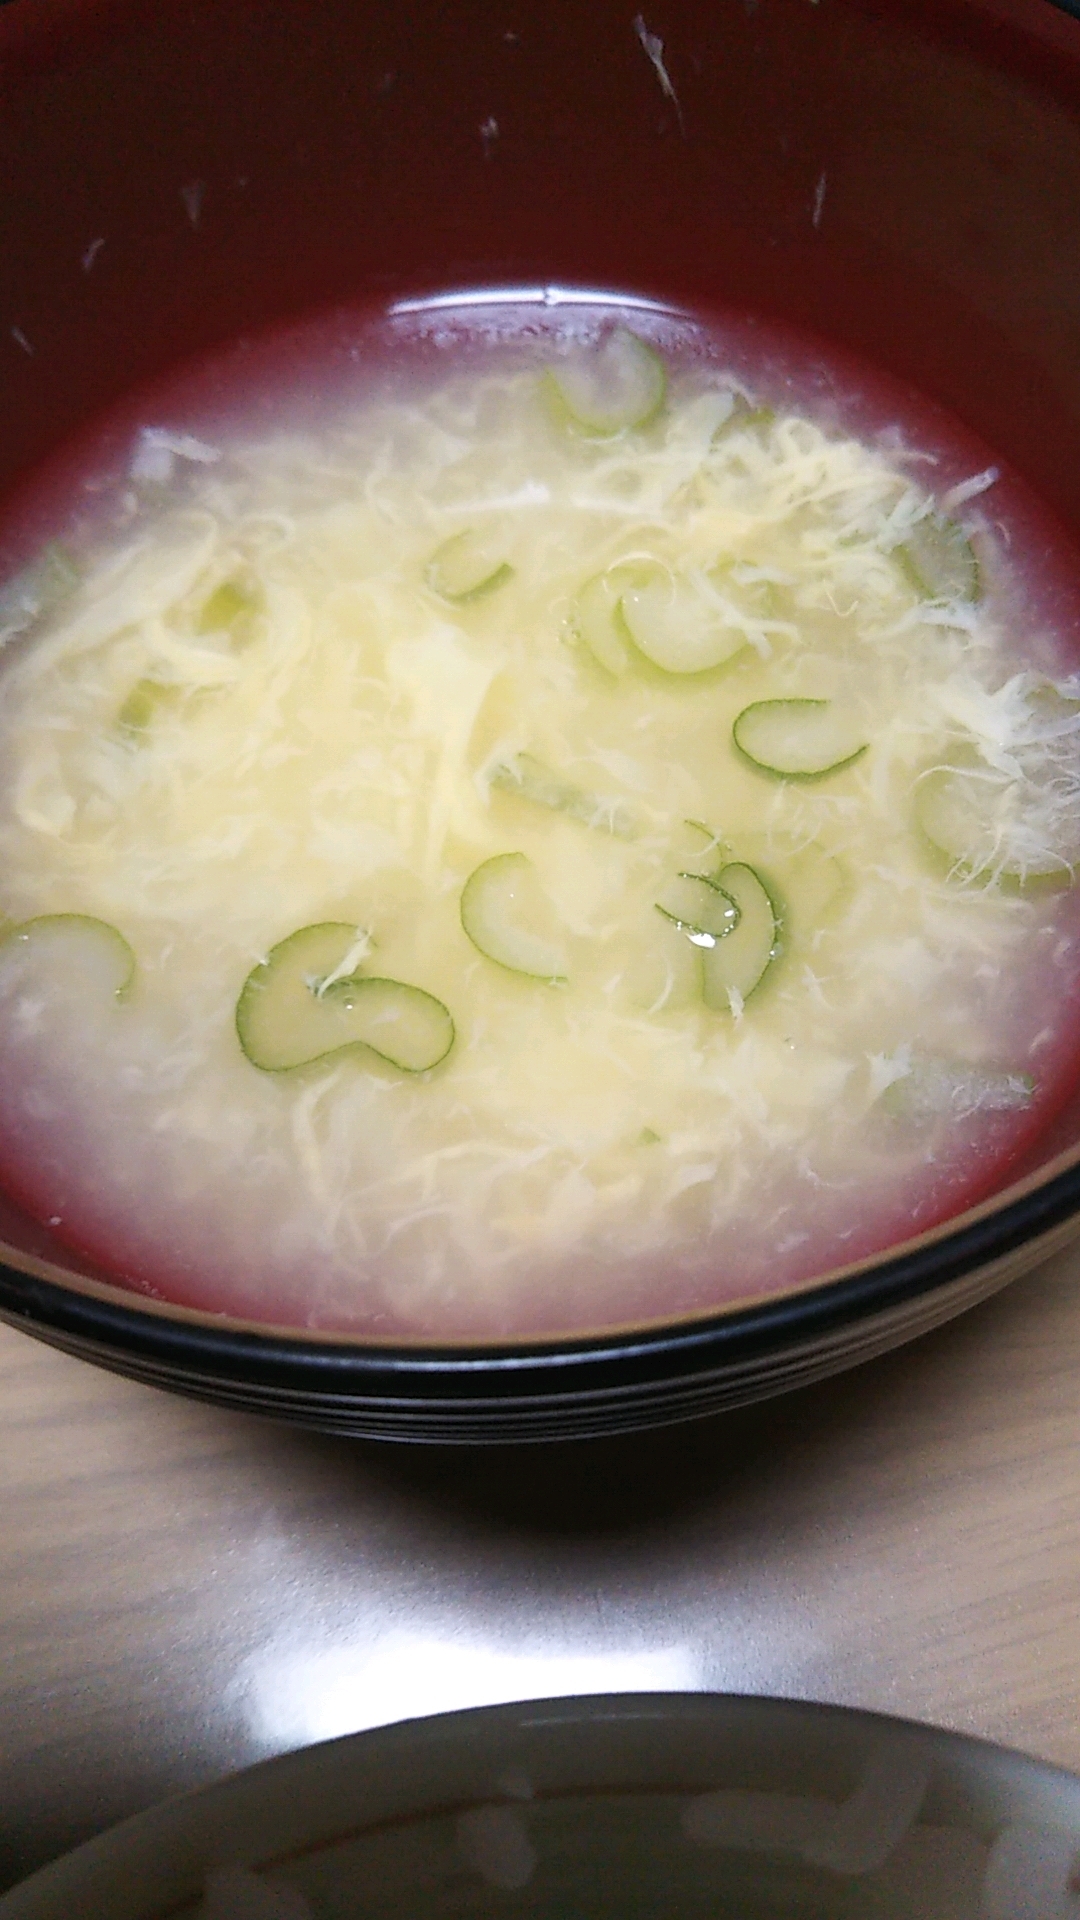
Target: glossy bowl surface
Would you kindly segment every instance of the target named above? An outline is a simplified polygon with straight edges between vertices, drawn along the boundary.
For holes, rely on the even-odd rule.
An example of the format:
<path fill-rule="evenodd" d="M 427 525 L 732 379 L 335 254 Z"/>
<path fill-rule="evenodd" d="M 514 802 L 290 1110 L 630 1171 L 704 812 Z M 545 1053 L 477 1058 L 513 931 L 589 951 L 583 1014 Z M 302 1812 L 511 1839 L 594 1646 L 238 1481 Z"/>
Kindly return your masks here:
<path fill-rule="evenodd" d="M 254 1920 L 381 1920 L 407 1913 L 416 1920 L 475 1914 L 585 1920 L 673 1913 L 690 1920 L 963 1920 L 1055 1920 L 1072 1910 L 1069 1886 L 1080 1841 L 1080 1780 L 1029 1758 L 965 1737 L 844 1708 L 731 1696 L 647 1694 L 547 1701 L 438 1716 L 303 1749 L 137 1816 L 38 1873 L 0 1900 L 4 1920 Z"/>
<path fill-rule="evenodd" d="M 1008 459 L 1077 542 L 1080 528 L 1080 23 L 1045 0 L 778 0 L 719 8 L 698 0 L 667 0 L 657 15 L 628 15 L 611 0 L 521 1 L 511 18 L 495 0 L 449 9 L 438 0 L 303 0 L 288 9 L 244 0 L 10 0 L 0 18 L 0 419 L 0 508 L 58 447 L 129 390 L 190 356 L 337 301 L 421 299 L 451 288 L 599 288 L 768 316 L 815 332 L 942 404 Z M 65 1253 L 9 1203 L 0 1203 L 0 1314 L 70 1351 L 168 1387 L 337 1431 L 408 1439 L 482 1441 L 619 1431 L 731 1405 L 844 1367 L 935 1325 L 1010 1280 L 1079 1230 L 1080 1093 L 1004 1193 L 915 1241 L 783 1298 L 693 1320 L 507 1349 L 366 1344 L 250 1325 L 143 1301 Z"/>

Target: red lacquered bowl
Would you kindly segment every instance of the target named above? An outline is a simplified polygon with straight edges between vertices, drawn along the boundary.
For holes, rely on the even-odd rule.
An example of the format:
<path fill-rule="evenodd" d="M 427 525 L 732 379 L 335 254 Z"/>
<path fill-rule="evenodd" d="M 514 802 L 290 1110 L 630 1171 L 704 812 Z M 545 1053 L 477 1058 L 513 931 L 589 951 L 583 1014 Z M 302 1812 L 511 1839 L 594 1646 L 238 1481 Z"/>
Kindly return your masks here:
<path fill-rule="evenodd" d="M 1075 540 L 1080 530 L 1080 22 L 1046 0 L 754 0 L 725 7 L 671 0 L 636 18 L 605 0 L 521 4 L 306 0 L 285 9 L 259 0 L 7 0 L 0 26 L 0 503 L 58 448 L 130 389 L 198 353 L 339 301 L 388 302 L 463 287 L 586 287 L 763 315 L 813 331 L 943 405 L 1005 457 Z M 340 1432 L 411 1439 L 480 1441 L 618 1431 L 716 1409 L 835 1371 L 933 1326 L 1004 1284 L 1080 1231 L 1080 1091 L 1002 1192 L 929 1233 L 782 1297 L 668 1325 L 629 1326 L 514 1348 L 378 1344 L 246 1324 L 140 1299 L 77 1261 L 7 1202 L 0 1218 L 0 1314 L 57 1346 L 163 1386 Z"/>

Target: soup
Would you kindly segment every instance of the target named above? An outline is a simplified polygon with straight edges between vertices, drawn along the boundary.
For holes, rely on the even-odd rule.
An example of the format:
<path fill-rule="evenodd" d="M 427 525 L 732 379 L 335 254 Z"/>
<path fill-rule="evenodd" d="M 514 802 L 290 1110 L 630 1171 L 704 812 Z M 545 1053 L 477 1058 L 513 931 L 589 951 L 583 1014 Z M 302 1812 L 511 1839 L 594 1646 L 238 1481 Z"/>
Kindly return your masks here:
<path fill-rule="evenodd" d="M 390 1337 L 523 1338 L 686 1314 L 791 1288 L 946 1218 L 996 1186 L 1075 1082 L 1080 941 L 1072 874 L 1080 842 L 1080 683 L 1068 673 L 1069 615 L 1016 487 L 936 425 L 930 445 L 820 356 L 800 362 L 781 338 L 585 304 L 565 315 L 504 309 L 497 325 L 445 311 L 358 323 L 329 375 L 325 333 L 310 333 L 283 394 L 272 352 L 229 412 L 220 368 L 196 405 L 178 389 L 126 438 L 123 474 L 90 457 L 61 539 L 42 546 L 5 588 L 0 824 L 0 1164 L 7 1189 L 58 1235 L 144 1293 L 253 1320 Z"/>

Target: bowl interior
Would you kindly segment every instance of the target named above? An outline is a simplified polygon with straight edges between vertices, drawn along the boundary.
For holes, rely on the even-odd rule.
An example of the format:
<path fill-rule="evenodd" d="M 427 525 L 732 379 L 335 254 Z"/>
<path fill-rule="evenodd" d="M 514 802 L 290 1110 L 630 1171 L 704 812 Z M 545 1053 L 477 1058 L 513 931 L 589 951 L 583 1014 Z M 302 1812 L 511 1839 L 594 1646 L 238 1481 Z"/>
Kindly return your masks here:
<path fill-rule="evenodd" d="M 459 287 L 576 285 L 637 292 L 705 308 L 716 305 L 812 329 L 939 403 L 1009 460 L 1074 540 L 1080 538 L 1080 283 L 1073 269 L 1080 202 L 1080 26 L 1040 0 L 887 0 L 873 8 L 846 0 L 824 9 L 795 0 L 729 10 L 678 0 L 658 27 L 605 1 L 555 8 L 524 0 L 511 23 L 493 0 L 459 11 L 425 0 L 408 9 L 329 0 L 290 13 L 248 0 L 236 5 L 43 0 L 0 15 L 0 169 L 20 186 L 0 206 L 9 337 L 0 365 L 0 500 L 17 497 L 48 457 L 124 393 L 189 357 L 335 301 L 384 300 Z M 108 1277 L 64 1251 L 10 1202 L 0 1199 L 0 1239 L 10 1262 L 108 1286 Z M 1080 1087 L 1014 1174 L 1006 1199 L 1074 1166 L 1080 1154 Z"/>

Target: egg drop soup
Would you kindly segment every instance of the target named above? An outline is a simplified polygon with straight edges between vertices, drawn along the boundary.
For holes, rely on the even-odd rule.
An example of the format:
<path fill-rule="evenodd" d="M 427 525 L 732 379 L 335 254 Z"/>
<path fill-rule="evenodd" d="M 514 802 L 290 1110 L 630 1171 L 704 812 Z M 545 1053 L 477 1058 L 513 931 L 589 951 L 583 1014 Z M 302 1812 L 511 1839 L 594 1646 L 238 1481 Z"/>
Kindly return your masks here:
<path fill-rule="evenodd" d="M 10 525 L 0 624 L 0 1179 L 25 1209 L 131 1289 L 255 1322 L 394 1339 L 487 1340 L 576 1333 L 703 1312 L 789 1290 L 930 1227 L 1002 1185 L 1076 1083 L 1080 712 L 1074 564 L 1013 479 L 923 403 L 770 329 L 566 297 L 337 316 L 260 347 L 235 348 L 111 419 Z"/>

